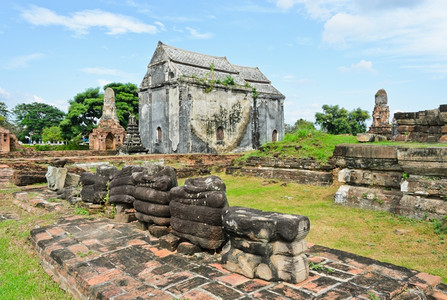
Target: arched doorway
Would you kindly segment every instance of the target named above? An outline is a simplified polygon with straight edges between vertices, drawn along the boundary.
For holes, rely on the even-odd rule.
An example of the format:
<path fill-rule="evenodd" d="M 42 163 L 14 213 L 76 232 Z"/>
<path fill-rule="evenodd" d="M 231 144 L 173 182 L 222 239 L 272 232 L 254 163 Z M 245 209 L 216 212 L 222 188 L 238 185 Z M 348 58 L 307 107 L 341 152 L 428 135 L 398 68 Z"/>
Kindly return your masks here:
<path fill-rule="evenodd" d="M 278 138 L 278 134 L 276 128 L 274 131 L 273 129 L 272 138 L 272 142 L 277 142 Z"/>
<path fill-rule="evenodd" d="M 223 127 L 219 126 L 216 130 L 216 137 L 217 141 L 223 141 L 224 139 L 224 134 Z"/>
<path fill-rule="evenodd" d="M 161 127 L 157 127 L 157 141 L 158 143 L 162 142 L 162 131 Z"/>
<path fill-rule="evenodd" d="M 106 137 L 105 142 L 106 146 L 106 150 L 115 150 L 115 138 L 113 134 L 109 132 Z"/>

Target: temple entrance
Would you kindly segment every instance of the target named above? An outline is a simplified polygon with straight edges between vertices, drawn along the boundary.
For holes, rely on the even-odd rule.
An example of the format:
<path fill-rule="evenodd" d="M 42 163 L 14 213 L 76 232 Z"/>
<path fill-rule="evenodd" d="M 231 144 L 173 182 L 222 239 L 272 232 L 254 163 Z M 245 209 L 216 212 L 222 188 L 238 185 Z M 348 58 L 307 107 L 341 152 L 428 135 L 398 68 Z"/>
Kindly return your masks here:
<path fill-rule="evenodd" d="M 278 134 L 276 129 L 275 129 L 272 134 L 272 142 L 277 142 L 278 138 Z"/>
<path fill-rule="evenodd" d="M 105 143 L 106 145 L 106 150 L 116 150 L 115 143 L 115 138 L 113 134 L 112 133 L 108 133 L 106 137 Z"/>

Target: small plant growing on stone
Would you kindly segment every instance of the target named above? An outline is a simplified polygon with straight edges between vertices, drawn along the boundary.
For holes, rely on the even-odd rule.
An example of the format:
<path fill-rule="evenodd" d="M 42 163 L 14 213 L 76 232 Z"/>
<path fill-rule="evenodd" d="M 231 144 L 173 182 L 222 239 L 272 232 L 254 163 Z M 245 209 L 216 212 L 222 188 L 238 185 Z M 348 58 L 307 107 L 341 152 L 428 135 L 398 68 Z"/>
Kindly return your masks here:
<path fill-rule="evenodd" d="M 405 172 L 402 174 L 402 178 L 405 180 L 408 180 L 409 176 L 409 174 Z"/>
<path fill-rule="evenodd" d="M 74 214 L 75 213 L 77 215 L 90 215 L 90 212 L 85 208 L 83 208 L 78 205 L 75 208 Z"/>
<path fill-rule="evenodd" d="M 321 272 L 329 273 L 333 273 L 334 271 L 333 269 L 326 267 L 320 264 L 316 264 L 311 261 L 309 263 L 309 267 L 313 270 Z"/>

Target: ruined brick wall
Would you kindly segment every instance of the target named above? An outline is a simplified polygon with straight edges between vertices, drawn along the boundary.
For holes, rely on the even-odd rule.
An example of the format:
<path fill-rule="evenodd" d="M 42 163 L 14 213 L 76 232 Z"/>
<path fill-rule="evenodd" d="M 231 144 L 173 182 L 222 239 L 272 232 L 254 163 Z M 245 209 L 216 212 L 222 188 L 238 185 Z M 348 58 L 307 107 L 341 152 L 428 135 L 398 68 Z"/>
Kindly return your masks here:
<path fill-rule="evenodd" d="M 397 141 L 410 141 L 434 143 L 439 142 L 447 142 L 447 105 L 441 105 L 437 109 L 414 112 L 396 113 L 394 114 L 395 126 L 397 130 L 397 135 L 393 138 Z"/>
<path fill-rule="evenodd" d="M 335 165 L 341 169 L 338 174 L 338 181 L 343 183 L 334 197 L 336 203 L 344 205 L 376 210 L 381 210 L 416 219 L 435 218 L 440 219 L 447 214 L 447 202 L 444 187 L 447 181 L 447 148 L 410 148 L 390 146 L 364 145 L 337 145 L 334 151 Z"/>

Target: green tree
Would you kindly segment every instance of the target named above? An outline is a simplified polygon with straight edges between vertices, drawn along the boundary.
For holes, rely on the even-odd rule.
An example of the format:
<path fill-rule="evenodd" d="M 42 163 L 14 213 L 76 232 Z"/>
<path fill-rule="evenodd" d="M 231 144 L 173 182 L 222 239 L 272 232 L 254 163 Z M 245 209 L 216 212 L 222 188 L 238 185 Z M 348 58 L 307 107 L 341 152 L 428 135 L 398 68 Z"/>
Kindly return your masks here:
<path fill-rule="evenodd" d="M 65 140 L 70 140 L 79 135 L 88 136 L 96 125 L 102 114 L 102 111 L 104 95 L 99 92 L 99 88 L 88 88 L 85 92 L 79 93 L 73 98 L 75 99 L 68 101 L 70 105 L 65 119 L 60 124 L 62 135 Z M 129 114 L 134 114 L 138 117 L 138 107 L 139 103 L 137 89 L 137 85 L 130 83 L 111 83 L 103 87 L 105 91 L 108 87 L 113 89 L 115 93 L 115 101 L 117 116 L 122 126 L 126 128 L 127 126 Z"/>
<path fill-rule="evenodd" d="M 286 124 L 285 125 L 285 133 L 292 133 L 302 129 L 310 130 L 315 129 L 314 124 L 311 122 L 300 118 L 300 119 L 296 121 L 294 125 Z"/>
<path fill-rule="evenodd" d="M 26 142 L 28 137 L 35 141 L 41 140 L 43 129 L 46 127 L 57 126 L 64 117 L 65 113 L 53 106 L 43 103 L 33 102 L 35 103 L 27 104 L 24 103 L 16 105 L 12 111 L 15 117 L 16 123 L 19 128 L 19 130 L 17 138 L 23 142 Z"/>
<path fill-rule="evenodd" d="M 365 122 L 366 120 L 370 118 L 370 116 L 368 112 L 359 108 L 352 110 L 348 115 L 348 121 L 350 125 L 351 131 L 349 132 L 353 135 L 357 135 L 357 133 L 362 133 L 366 132 L 367 126 Z"/>
<path fill-rule="evenodd" d="M 50 127 L 47 127 L 43 129 L 42 136 L 42 141 L 45 142 L 53 142 L 62 141 L 63 139 L 62 140 L 61 128 L 58 126 L 54 126 Z"/>
<path fill-rule="evenodd" d="M 357 133 L 366 132 L 366 126 L 365 121 L 369 119 L 369 115 L 367 111 L 362 110 L 358 108 L 350 112 L 348 112 L 345 108 L 341 108 L 337 105 L 332 106 L 330 105 L 322 105 L 323 113 L 315 113 L 316 124 L 320 125 L 322 130 L 327 132 L 331 134 L 344 134 L 346 133 L 356 135 Z"/>

